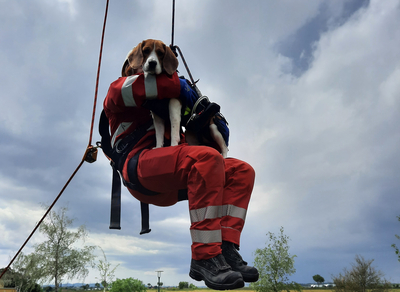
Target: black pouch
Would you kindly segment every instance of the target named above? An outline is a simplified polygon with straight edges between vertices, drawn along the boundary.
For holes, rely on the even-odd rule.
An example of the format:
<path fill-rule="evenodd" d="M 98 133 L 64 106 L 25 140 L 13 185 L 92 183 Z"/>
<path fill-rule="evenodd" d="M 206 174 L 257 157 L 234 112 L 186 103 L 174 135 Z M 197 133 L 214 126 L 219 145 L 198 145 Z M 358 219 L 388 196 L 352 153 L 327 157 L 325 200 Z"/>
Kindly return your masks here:
<path fill-rule="evenodd" d="M 199 132 L 208 125 L 211 118 L 215 116 L 220 110 L 220 106 L 217 104 L 209 101 L 209 99 L 205 96 L 201 96 L 196 102 L 192 110 L 190 117 L 187 122 L 185 128 L 190 131 L 197 133 Z"/>

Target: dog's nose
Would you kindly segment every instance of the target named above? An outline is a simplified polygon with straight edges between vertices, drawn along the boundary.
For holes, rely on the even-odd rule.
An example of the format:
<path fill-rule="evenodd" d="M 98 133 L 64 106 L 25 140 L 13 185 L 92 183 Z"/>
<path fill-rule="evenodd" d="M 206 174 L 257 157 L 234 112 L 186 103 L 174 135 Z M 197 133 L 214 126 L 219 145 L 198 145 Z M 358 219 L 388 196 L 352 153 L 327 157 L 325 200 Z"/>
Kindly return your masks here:
<path fill-rule="evenodd" d="M 151 70 L 155 70 L 155 69 L 157 65 L 157 61 L 153 60 L 150 60 L 148 64 L 149 64 L 149 69 Z"/>

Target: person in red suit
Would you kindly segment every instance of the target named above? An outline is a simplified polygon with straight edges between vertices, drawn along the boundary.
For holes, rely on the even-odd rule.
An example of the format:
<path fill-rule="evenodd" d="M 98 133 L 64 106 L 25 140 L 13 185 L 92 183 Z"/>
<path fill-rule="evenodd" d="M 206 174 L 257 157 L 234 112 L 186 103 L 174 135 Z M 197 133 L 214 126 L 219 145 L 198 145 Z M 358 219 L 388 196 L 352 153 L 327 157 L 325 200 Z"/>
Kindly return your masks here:
<path fill-rule="evenodd" d="M 111 137 L 111 146 L 115 146 L 136 130 L 145 127 L 144 135 L 133 146 L 120 165 L 120 171 L 131 194 L 140 201 L 158 206 L 171 206 L 178 202 L 180 190 L 187 190 L 187 195 L 191 224 L 190 230 L 192 241 L 192 258 L 189 275 L 196 280 L 204 280 L 209 288 L 219 290 L 236 289 L 244 286 L 244 282 L 256 282 L 259 276 L 257 269 L 247 265 L 238 252 L 240 237 L 245 221 L 247 210 L 255 179 L 255 171 L 248 163 L 234 158 L 225 158 L 215 149 L 208 146 L 192 146 L 187 144 L 183 136 L 179 145 L 159 148 L 155 148 L 155 132 L 151 122 L 150 110 L 145 106 L 147 81 L 141 67 L 130 71 L 130 75 L 119 78 L 111 84 L 103 104 L 105 113 L 110 123 Z M 157 90 L 156 100 L 175 98 L 183 99 L 196 94 L 184 79 L 179 78 L 175 71 L 172 75 L 162 72 L 152 81 Z M 129 187 L 131 181 L 135 181 L 144 188 L 156 194 L 149 196 Z"/>

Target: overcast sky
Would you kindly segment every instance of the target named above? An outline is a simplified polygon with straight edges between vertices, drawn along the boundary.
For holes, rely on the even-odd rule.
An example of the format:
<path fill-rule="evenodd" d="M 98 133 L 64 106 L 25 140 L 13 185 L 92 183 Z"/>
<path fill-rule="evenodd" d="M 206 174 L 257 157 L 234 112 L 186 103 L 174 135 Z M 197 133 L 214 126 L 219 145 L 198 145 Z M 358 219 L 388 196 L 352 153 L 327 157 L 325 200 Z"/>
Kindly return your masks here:
<path fill-rule="evenodd" d="M 312 275 L 319 274 L 328 281 L 352 263 L 356 254 L 375 260 L 374 265 L 392 282 L 400 283 L 400 266 L 391 244 L 400 243 L 394 236 L 400 233 L 399 215 L 400 161 L 400 0 L 337 0 L 333 1 L 311 0 L 176 0 L 175 42 L 181 49 L 200 90 L 212 100 L 220 104 L 231 130 L 229 155 L 249 162 L 256 169 L 256 182 L 243 233 L 240 253 L 249 263 L 253 262 L 255 249 L 265 247 L 267 231 L 278 235 L 281 225 L 290 240 L 290 253 L 297 255 L 295 262 L 296 274 L 289 279 L 302 283 L 313 282 Z M 6 266 L 44 213 L 41 203 L 50 205 L 81 160 L 88 142 L 105 5 L 106 0 L 0 0 L 0 154 L 0 267 Z M 140 235 L 139 202 L 124 189 L 122 196 L 122 230 L 109 230 L 111 168 L 100 150 L 98 161 L 93 164 L 84 164 L 56 205 L 69 207 L 68 216 L 75 218 L 74 227 L 85 224 L 89 232 L 88 244 L 101 245 L 111 263 L 120 265 L 115 273 L 118 278 L 132 277 L 156 285 L 156 270 L 163 270 L 161 281 L 166 285 L 178 285 L 180 280 L 202 285 L 188 277 L 191 254 L 187 201 L 168 208 L 150 207 L 151 234 Z M 97 122 L 109 84 L 118 78 L 126 53 L 144 39 L 155 38 L 171 44 L 171 20 L 172 0 L 119 0 L 110 2 L 104 46 L 93 142 L 98 141 Z M 33 244 L 42 241 L 40 233 L 33 236 L 23 253 L 31 253 Z M 85 283 L 97 283 L 98 272 L 92 270 Z M 188 75 L 180 61 L 179 72 Z"/>

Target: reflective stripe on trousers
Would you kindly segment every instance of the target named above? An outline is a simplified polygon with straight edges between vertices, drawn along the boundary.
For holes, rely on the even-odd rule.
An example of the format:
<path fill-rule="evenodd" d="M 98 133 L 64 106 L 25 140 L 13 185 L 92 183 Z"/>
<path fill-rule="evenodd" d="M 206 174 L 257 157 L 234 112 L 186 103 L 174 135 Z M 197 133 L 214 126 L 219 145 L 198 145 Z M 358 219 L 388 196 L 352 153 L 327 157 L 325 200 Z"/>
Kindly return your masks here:
<path fill-rule="evenodd" d="M 226 216 L 232 217 L 244 222 L 246 216 L 247 210 L 243 208 L 232 205 L 224 205 L 222 206 L 210 206 L 198 209 L 190 210 L 190 218 L 192 224 L 198 222 L 205 220 L 214 220 L 222 218 Z M 192 242 L 203 243 L 201 244 L 218 243 L 222 241 L 221 229 L 215 230 L 204 230 L 192 229 L 191 232 Z M 229 226 L 225 226 L 221 225 L 221 228 L 234 228 Z"/>
<path fill-rule="evenodd" d="M 178 190 L 188 188 L 188 199 L 190 216 L 192 220 L 190 230 L 192 237 L 192 258 L 198 260 L 211 258 L 221 253 L 221 241 L 226 240 L 240 245 L 240 235 L 243 227 L 247 209 L 253 187 L 255 175 L 253 168 L 245 162 L 232 158 L 223 159 L 220 153 L 211 147 L 201 146 L 189 146 L 185 144 L 172 147 L 166 147 L 143 151 L 140 157 L 137 171 L 139 180 L 144 187 L 152 191 L 159 192 L 158 196 L 147 196 L 131 191 L 133 195 L 143 202 L 160 206 L 167 206 L 175 204 L 178 199 Z M 125 168 L 124 178 L 127 177 Z"/>
<path fill-rule="evenodd" d="M 246 209 L 232 205 L 225 205 L 221 206 L 210 206 L 198 209 L 190 210 L 190 215 L 191 223 L 198 222 L 207 219 L 211 219 L 220 218 L 224 216 L 228 216 L 240 218 L 240 219 L 245 220 L 247 211 Z"/>

